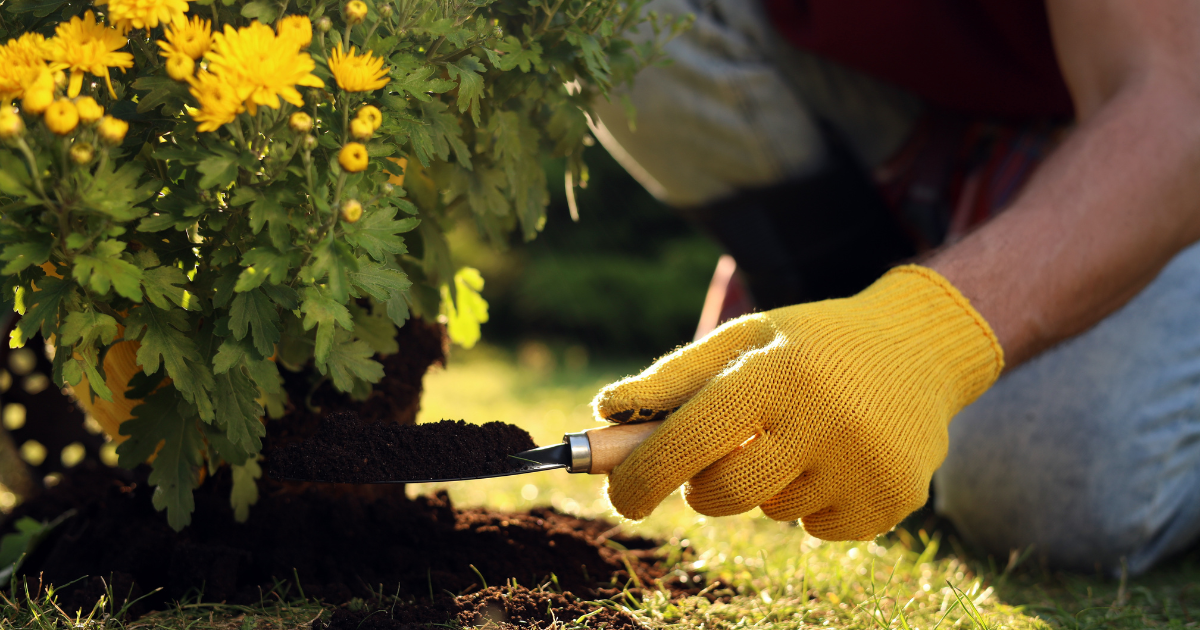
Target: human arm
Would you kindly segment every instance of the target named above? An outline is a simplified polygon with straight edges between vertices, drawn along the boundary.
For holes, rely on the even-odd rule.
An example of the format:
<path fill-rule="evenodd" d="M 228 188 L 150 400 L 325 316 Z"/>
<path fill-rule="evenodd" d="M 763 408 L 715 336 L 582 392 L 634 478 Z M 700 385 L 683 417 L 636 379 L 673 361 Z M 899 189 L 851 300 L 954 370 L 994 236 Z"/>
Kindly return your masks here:
<path fill-rule="evenodd" d="M 1109 0 L 1050 0 L 1047 4 L 1059 62 L 1077 108 L 1077 127 L 1039 170 L 1007 211 L 923 263 L 947 278 L 990 323 L 1004 350 L 1008 370 L 1051 346 L 1093 326 L 1137 294 L 1178 251 L 1200 238 L 1200 42 L 1200 5 L 1184 0 L 1137 3 Z"/>

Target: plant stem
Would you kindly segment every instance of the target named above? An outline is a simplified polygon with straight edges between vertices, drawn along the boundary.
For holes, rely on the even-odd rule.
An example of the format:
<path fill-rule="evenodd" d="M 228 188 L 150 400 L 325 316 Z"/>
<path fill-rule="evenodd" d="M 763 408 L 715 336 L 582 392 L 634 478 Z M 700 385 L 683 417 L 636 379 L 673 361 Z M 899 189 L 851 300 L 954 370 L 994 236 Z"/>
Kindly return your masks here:
<path fill-rule="evenodd" d="M 44 204 L 51 205 L 52 203 L 45 191 L 42 183 L 40 173 L 36 163 L 36 159 L 27 143 L 23 137 L 17 136 L 17 143 L 28 163 L 30 174 L 36 189 Z"/>

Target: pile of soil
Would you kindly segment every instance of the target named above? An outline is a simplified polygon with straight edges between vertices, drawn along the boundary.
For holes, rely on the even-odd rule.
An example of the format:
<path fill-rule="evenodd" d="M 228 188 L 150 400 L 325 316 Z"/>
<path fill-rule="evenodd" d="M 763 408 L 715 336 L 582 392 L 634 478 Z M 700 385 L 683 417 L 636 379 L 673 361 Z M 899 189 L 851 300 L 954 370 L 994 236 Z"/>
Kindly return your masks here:
<path fill-rule="evenodd" d="M 270 451 L 267 456 L 267 475 L 277 479 L 296 479 L 346 483 L 364 483 L 394 480 L 437 480 L 507 473 L 523 468 L 523 462 L 507 457 L 536 446 L 528 433 L 519 427 L 501 422 L 491 422 L 481 425 L 449 420 L 418 425 L 404 425 L 389 423 L 363 423 L 354 411 L 328 414 L 321 422 L 314 437 Z"/>
<path fill-rule="evenodd" d="M 361 607 L 356 610 L 345 608 L 336 611 L 328 622 L 316 621 L 312 624 L 313 630 L 404 630 L 449 622 L 465 628 L 482 627 L 498 630 L 562 627 L 586 615 L 587 626 L 612 630 L 639 630 L 643 627 L 627 612 L 599 606 L 579 599 L 569 592 L 559 593 L 529 589 L 519 586 L 492 587 L 461 597 L 440 596 L 431 604 L 414 603 L 406 606 L 393 607 L 385 603 Z"/>
<path fill-rule="evenodd" d="M 69 609 L 92 606 L 105 578 L 125 592 L 148 593 L 163 588 L 142 602 L 150 609 L 199 593 L 205 601 L 255 603 L 282 583 L 299 582 L 306 595 L 334 604 L 379 593 L 428 600 L 432 592 L 461 594 L 514 580 L 523 585 L 545 585 L 553 574 L 560 588 L 589 598 L 614 596 L 631 580 L 625 561 L 642 583 L 649 583 L 666 573 L 655 562 L 656 541 L 624 535 L 611 522 L 575 518 L 546 507 L 512 515 L 478 508 L 456 510 L 445 493 L 408 500 L 401 489 L 368 497 L 355 492 L 337 492 L 338 486 L 309 486 L 266 481 L 246 523 L 235 523 L 228 499 L 230 480 L 222 472 L 197 490 L 194 523 L 177 534 L 153 508 L 145 469 L 131 472 L 84 465 L 71 470 L 58 485 L 17 509 L 12 516 L 49 520 L 72 508 L 78 513 L 66 521 L 27 559 L 20 572 L 36 583 L 63 585 L 89 575 L 94 581 L 73 583 L 61 592 Z"/>

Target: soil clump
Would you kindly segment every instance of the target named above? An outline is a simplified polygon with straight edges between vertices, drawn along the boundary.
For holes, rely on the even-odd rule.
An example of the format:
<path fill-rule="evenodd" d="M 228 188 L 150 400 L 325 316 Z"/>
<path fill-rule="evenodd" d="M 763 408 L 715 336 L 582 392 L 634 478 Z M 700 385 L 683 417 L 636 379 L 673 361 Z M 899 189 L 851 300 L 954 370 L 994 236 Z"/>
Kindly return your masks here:
<path fill-rule="evenodd" d="M 501 422 L 491 422 L 481 425 L 449 420 L 417 425 L 403 425 L 391 423 L 363 423 L 355 412 L 331 413 L 320 422 L 315 436 L 268 452 L 267 474 L 276 479 L 314 480 L 343 483 L 366 483 L 383 481 L 451 479 L 505 473 L 520 469 L 523 462 L 507 457 L 536 446 L 528 433 L 519 427 Z"/>
<path fill-rule="evenodd" d="M 449 622 L 463 628 L 480 627 L 497 630 L 538 629 L 569 626 L 584 615 L 587 626 L 612 630 L 639 630 L 643 627 L 627 612 L 581 600 L 569 591 L 561 593 L 530 589 L 519 585 L 500 587 L 495 586 L 459 597 L 441 596 L 430 604 L 416 602 L 403 606 L 393 607 L 386 603 L 376 603 L 354 610 L 343 608 L 336 611 L 328 621 L 315 620 L 311 630 L 412 630 Z"/>

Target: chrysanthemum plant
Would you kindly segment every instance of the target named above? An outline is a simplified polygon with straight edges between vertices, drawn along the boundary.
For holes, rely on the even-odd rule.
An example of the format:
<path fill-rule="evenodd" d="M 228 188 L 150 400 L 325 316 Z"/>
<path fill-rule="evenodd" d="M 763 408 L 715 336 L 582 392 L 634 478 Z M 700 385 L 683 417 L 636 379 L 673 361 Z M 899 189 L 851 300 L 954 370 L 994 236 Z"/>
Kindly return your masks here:
<path fill-rule="evenodd" d="M 241 519 L 255 500 L 265 418 L 286 410 L 279 369 L 314 369 L 338 390 L 361 399 L 384 374 L 376 355 L 403 351 L 394 336 L 411 316 L 447 319 L 452 340 L 472 344 L 487 310 L 477 294 L 482 281 L 473 270 L 454 270 L 444 232 L 463 217 L 500 244 L 515 230 L 532 239 L 543 225 L 548 197 L 542 157 L 566 158 L 572 181 L 587 181 L 581 156 L 590 101 L 660 57 L 662 42 L 683 26 L 643 16 L 640 1 L 605 0 L 351 0 L 342 5 L 324 0 L 107 0 L 92 6 L 66 0 L 9 0 L 0 9 L 9 40 L 0 50 L 0 273 L 22 316 L 9 341 L 19 347 L 41 332 L 53 357 L 55 382 L 68 387 L 118 441 L 122 467 L 152 460 L 155 505 L 176 529 L 190 522 L 193 490 L 208 472 L 225 463 L 233 467 L 232 503 Z M 622 35 L 637 26 L 654 34 L 636 45 Z M 118 370 L 121 355 L 133 370 Z"/>

